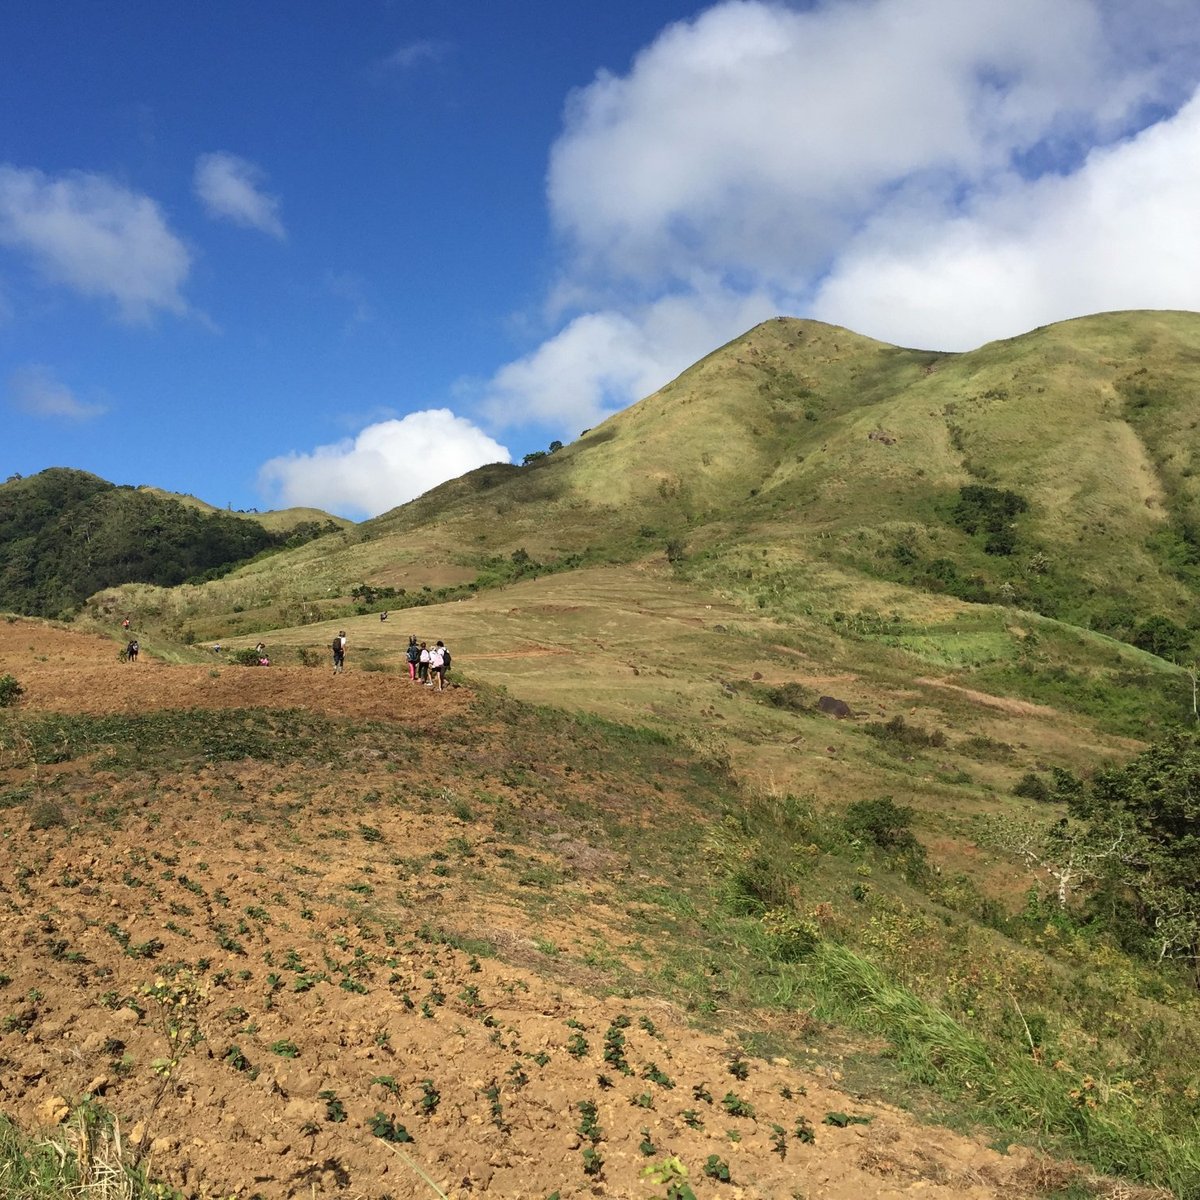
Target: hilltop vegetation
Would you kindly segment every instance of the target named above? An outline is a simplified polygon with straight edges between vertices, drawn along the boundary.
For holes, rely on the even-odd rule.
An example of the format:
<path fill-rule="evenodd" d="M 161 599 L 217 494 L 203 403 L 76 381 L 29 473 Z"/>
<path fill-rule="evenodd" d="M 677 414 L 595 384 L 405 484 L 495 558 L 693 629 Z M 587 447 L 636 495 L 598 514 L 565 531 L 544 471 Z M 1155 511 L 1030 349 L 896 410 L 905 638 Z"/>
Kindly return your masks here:
<path fill-rule="evenodd" d="M 171 498 L 140 489 L 117 486 L 82 471 L 54 467 L 29 478 L 13 478 L 0 486 L 0 608 L 32 615 L 57 615 L 70 612 L 95 591 L 128 581 L 169 587 L 209 572 L 222 572 L 267 550 L 299 545 L 338 526 L 311 519 L 274 533 L 257 522 L 239 520 L 219 510 L 204 512 Z"/>

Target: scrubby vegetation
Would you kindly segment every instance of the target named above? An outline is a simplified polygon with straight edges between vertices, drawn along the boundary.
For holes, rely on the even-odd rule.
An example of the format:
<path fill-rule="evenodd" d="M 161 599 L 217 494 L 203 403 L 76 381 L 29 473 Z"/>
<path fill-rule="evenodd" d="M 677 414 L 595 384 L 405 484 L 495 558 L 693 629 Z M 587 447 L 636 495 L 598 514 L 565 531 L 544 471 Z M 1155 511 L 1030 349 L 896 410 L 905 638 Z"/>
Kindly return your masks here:
<path fill-rule="evenodd" d="M 32 615 L 54 616 L 68 614 L 95 592 L 119 583 L 137 582 L 171 586 L 192 578 L 212 578 L 264 551 L 297 546 L 338 527 L 313 520 L 275 533 L 257 523 L 217 511 L 206 513 L 178 501 L 131 487 L 120 487 L 81 471 L 53 468 L 30 477 L 11 479 L 0 486 L 0 608 Z"/>

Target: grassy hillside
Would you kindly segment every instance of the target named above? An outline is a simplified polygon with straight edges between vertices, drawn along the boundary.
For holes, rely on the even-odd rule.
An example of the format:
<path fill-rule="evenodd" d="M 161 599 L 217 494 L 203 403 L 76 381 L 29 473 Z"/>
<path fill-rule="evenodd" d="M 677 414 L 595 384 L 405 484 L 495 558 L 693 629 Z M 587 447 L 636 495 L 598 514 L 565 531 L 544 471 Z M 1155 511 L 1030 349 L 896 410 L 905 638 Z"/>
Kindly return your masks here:
<path fill-rule="evenodd" d="M 1195 632 L 1190 597 L 1200 578 L 1200 519 L 1192 462 L 1197 443 L 1193 397 L 1200 380 L 1200 317 L 1186 313 L 1117 313 L 1076 320 L 959 355 L 898 349 L 820 323 L 781 319 L 765 323 L 709 356 L 658 392 L 527 467 L 493 464 L 456 479 L 381 517 L 192 594 L 181 618 L 283 605 L 271 626 L 334 608 L 356 583 L 399 590 L 392 608 L 418 602 L 446 587 L 488 586 L 536 571 L 642 559 L 666 551 L 685 575 L 747 594 L 770 611 L 787 612 L 803 578 L 821 564 L 964 599 L 1012 605 L 1112 634 L 1159 653 L 1190 654 Z M 960 511 L 964 488 L 983 499 L 974 523 Z"/>
<path fill-rule="evenodd" d="M 138 488 L 139 492 L 177 501 L 204 513 L 221 513 L 257 523 L 272 532 L 293 532 L 299 527 L 314 525 L 320 527 L 323 533 L 352 527 L 354 522 L 316 508 L 300 507 L 266 511 L 221 509 L 190 494 L 173 493 L 153 486 L 143 485 Z"/>

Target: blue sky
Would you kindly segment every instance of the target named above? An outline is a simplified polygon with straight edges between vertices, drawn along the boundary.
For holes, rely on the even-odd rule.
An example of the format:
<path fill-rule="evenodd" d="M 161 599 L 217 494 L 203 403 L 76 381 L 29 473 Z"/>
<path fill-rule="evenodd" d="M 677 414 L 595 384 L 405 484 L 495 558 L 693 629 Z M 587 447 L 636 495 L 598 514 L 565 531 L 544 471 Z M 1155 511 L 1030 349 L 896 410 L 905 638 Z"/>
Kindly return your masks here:
<path fill-rule="evenodd" d="M 1200 7 L 1191 0 L 728 0 L 714 5 L 655 0 L 412 3 L 402 0 L 100 4 L 67 0 L 54 4 L 0 8 L 0 396 L 5 426 L 0 477 L 65 464 L 123 483 L 150 483 L 239 508 L 310 504 L 358 518 L 385 510 L 464 470 L 572 438 L 758 321 L 779 313 L 818 317 L 897 343 L 958 350 L 1068 316 L 1123 307 L 1200 308 Z"/>

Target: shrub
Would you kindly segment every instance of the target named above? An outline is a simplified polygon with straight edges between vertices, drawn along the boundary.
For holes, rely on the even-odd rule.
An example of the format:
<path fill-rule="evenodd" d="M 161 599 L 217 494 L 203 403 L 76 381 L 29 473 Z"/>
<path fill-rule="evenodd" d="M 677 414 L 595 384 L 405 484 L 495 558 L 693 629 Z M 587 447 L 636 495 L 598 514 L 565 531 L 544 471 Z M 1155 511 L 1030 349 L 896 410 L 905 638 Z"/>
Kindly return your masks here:
<path fill-rule="evenodd" d="M 807 710 L 811 704 L 811 693 L 800 684 L 794 681 L 790 681 L 768 691 L 766 698 L 768 703 L 777 708 L 798 712 Z"/>
<path fill-rule="evenodd" d="M 8 707 L 17 703 L 24 690 L 15 677 L 10 674 L 0 675 L 0 707 Z"/>
<path fill-rule="evenodd" d="M 895 804 L 889 795 L 877 799 L 857 801 L 847 807 L 843 819 L 846 830 L 852 836 L 885 850 L 923 856 L 923 849 L 910 828 L 914 812 L 912 808 Z"/>
<path fill-rule="evenodd" d="M 871 722 L 864 727 L 866 733 L 883 741 L 892 743 L 899 746 L 913 748 L 940 747 L 946 745 L 946 735 L 940 730 L 929 731 L 917 725 L 908 725 L 903 716 L 897 715 L 887 722 Z"/>
<path fill-rule="evenodd" d="M 1052 791 L 1047 782 L 1032 772 L 1028 772 L 1017 781 L 1012 790 L 1014 795 L 1032 799 L 1043 803 L 1051 801 L 1053 797 Z"/>

